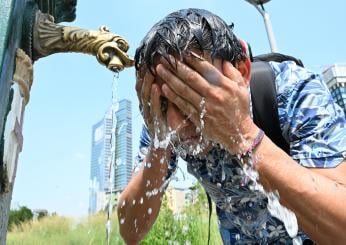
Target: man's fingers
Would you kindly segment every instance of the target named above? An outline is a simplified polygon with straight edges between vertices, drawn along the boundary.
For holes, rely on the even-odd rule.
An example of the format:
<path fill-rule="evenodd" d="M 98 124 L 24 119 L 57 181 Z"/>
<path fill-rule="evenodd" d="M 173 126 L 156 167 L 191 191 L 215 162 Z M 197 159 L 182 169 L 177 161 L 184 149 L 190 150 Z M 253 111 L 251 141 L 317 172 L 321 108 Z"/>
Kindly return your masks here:
<path fill-rule="evenodd" d="M 138 99 L 139 97 L 141 111 L 145 122 L 148 129 L 152 128 L 152 118 L 150 108 L 150 97 L 152 84 L 154 80 L 153 76 L 150 72 L 146 71 L 144 75 L 144 77 L 141 75 L 137 77 L 137 81 L 136 86 L 137 94 L 139 94 Z"/>
<path fill-rule="evenodd" d="M 150 97 L 152 85 L 154 81 L 154 77 L 151 73 L 150 71 L 147 71 L 144 76 L 141 91 L 141 97 L 143 105 L 144 106 L 150 101 Z"/>
<path fill-rule="evenodd" d="M 212 64 L 206 60 L 199 58 L 193 53 L 189 54 L 191 55 L 184 56 L 184 61 L 203 77 L 207 82 L 213 85 L 219 86 L 223 79 L 223 74 Z"/>
<path fill-rule="evenodd" d="M 236 83 L 240 86 L 244 86 L 245 85 L 244 80 L 239 70 L 236 69 L 231 63 L 231 62 L 224 60 L 222 66 L 223 64 L 223 74 L 228 78 Z"/>
<path fill-rule="evenodd" d="M 152 119 L 150 105 L 151 102 L 150 101 L 151 90 L 154 79 L 153 75 L 148 71 L 145 74 L 141 85 L 140 100 L 141 105 L 142 109 L 143 116 L 145 120 L 146 124 L 150 124 L 146 126 L 149 128 L 150 128 L 152 123 Z"/>
<path fill-rule="evenodd" d="M 158 65 L 156 69 L 158 74 L 169 86 L 174 92 L 189 102 L 194 106 L 197 108 L 199 105 L 201 96 L 194 90 L 181 80 L 174 74 L 169 70 L 164 67 L 162 64 Z"/>
<path fill-rule="evenodd" d="M 176 93 L 165 84 L 162 85 L 162 90 L 164 94 L 167 98 L 170 101 L 175 104 L 182 113 L 187 116 L 187 118 L 193 122 L 196 126 L 199 126 L 200 123 L 199 118 L 199 113 L 195 108 L 194 106 L 193 106 L 187 101 L 178 96 Z"/>
<path fill-rule="evenodd" d="M 135 88 L 137 93 L 138 99 L 140 96 L 141 91 L 142 87 L 143 81 L 143 76 L 140 74 L 144 73 L 140 71 L 136 71 L 136 84 Z"/>
<path fill-rule="evenodd" d="M 157 84 L 153 84 L 152 86 L 151 93 L 151 111 L 152 117 L 156 118 L 160 123 L 163 121 L 163 117 L 161 109 L 161 96 L 162 94 L 158 85 Z"/>
<path fill-rule="evenodd" d="M 169 56 L 170 62 L 173 65 L 168 65 L 167 59 L 166 61 L 164 57 L 160 57 L 160 64 L 164 66 L 166 69 L 171 71 L 186 84 L 195 91 L 202 96 L 205 97 L 209 90 L 209 86 L 210 86 L 206 80 L 197 72 L 195 71 L 191 68 L 180 61 L 176 59 L 172 56 Z"/>

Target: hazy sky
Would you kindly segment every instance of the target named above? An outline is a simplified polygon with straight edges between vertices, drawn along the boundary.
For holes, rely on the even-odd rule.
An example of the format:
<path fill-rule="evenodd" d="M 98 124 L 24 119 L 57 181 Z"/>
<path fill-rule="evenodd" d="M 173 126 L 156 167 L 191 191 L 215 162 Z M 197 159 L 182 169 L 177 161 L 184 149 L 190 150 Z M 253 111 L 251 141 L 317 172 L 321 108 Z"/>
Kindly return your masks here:
<path fill-rule="evenodd" d="M 79 54 L 56 54 L 38 61 L 34 64 L 34 81 L 31 92 L 31 98 L 25 113 L 23 150 L 20 155 L 12 203 L 13 208 L 24 205 L 32 209 L 44 208 L 62 215 L 78 216 L 87 215 L 91 146 L 91 126 L 101 119 L 110 105 L 113 74 L 98 63 L 95 57 Z M 176 0 L 172 1 L 140 0 L 117 1 L 113 0 L 100 0 L 96 1 L 77 1 L 77 19 L 73 22 L 63 24 L 97 30 L 101 25 L 107 25 L 112 32 L 122 35 L 129 41 L 131 47 L 128 53 L 133 56 L 140 41 L 152 25 L 169 13 L 178 9 L 191 7 L 207 9 L 220 16 L 229 23 L 234 22 L 236 35 L 250 42 L 254 55 L 270 52 L 263 19 L 254 7 L 243 0 Z M 301 58 L 307 68 L 320 72 L 322 68 L 334 63 L 346 63 L 346 33 L 345 29 L 346 19 L 346 1 L 340 0 L 319 1 L 307 0 L 273 0 L 264 6 L 270 15 L 279 51 Z M 132 68 L 120 73 L 118 95 L 119 99 L 126 98 L 132 100 L 133 118 L 133 144 L 135 153 L 138 147 L 138 139 L 142 121 L 134 88 L 135 80 L 134 69 Z"/>

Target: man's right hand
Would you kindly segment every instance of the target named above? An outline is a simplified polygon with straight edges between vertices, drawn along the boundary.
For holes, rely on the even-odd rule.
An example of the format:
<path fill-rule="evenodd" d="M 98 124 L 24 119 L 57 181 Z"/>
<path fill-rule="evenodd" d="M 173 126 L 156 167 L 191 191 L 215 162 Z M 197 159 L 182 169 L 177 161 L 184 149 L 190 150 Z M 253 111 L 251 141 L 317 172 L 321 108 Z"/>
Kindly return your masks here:
<path fill-rule="evenodd" d="M 146 70 L 144 75 L 137 75 L 136 89 L 141 111 L 150 136 L 153 141 L 153 146 L 156 148 L 167 148 L 169 143 L 169 129 L 167 125 L 167 122 L 165 113 L 162 109 L 161 99 L 163 94 L 159 85 L 155 82 L 155 78 L 152 73 L 148 70 Z"/>

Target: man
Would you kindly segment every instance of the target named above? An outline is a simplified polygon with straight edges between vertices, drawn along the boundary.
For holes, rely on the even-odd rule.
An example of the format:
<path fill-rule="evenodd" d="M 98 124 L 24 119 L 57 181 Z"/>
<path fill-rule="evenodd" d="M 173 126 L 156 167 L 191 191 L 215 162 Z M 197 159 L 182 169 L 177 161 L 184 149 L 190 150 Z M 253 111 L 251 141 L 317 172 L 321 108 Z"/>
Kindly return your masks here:
<path fill-rule="evenodd" d="M 274 191 L 280 195 L 280 203 L 294 212 L 300 229 L 318 244 L 340 244 L 346 242 L 346 234 L 343 230 L 346 224 L 346 162 L 346 122 L 341 110 L 333 102 L 329 92 L 319 76 L 300 67 L 291 62 L 270 63 L 276 78 L 280 125 L 283 135 L 290 145 L 290 156 L 274 144 L 252 120 L 249 87 L 251 64 L 239 41 L 223 20 L 207 11 L 196 9 L 185 9 L 171 14 L 153 26 L 136 51 L 137 90 L 141 108 L 146 125 L 141 136 L 141 152 L 138 159 L 144 164 L 121 195 L 118 210 L 121 234 L 128 244 L 137 244 L 150 229 L 158 214 L 164 189 L 176 166 L 176 155 L 186 159 L 188 171 L 198 179 L 216 205 L 222 239 L 225 244 L 243 243 L 250 244 L 288 244 L 292 242 L 278 214 L 271 215 L 267 208 L 268 199 L 252 177 L 253 170 L 258 172 L 260 183 L 266 191 Z M 300 232 L 297 236 L 302 239 L 307 238 Z M 295 229 L 288 229 L 292 237 Z"/>

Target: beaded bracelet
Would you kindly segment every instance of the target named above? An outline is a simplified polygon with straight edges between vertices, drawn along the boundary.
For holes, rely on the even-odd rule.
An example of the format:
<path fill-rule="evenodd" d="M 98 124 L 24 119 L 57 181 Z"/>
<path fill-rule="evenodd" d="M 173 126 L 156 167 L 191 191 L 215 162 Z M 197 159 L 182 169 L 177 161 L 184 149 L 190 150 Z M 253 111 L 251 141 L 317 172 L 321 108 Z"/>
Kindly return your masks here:
<path fill-rule="evenodd" d="M 261 129 L 260 129 L 253 142 L 251 146 L 247 151 L 247 152 L 251 152 L 252 153 L 255 149 L 261 142 L 263 140 L 264 136 L 265 135 L 263 130 Z"/>
<path fill-rule="evenodd" d="M 265 134 L 263 130 L 261 129 L 259 129 L 259 131 L 252 143 L 250 147 L 247 150 L 240 154 L 239 155 L 238 157 L 243 164 L 245 159 L 250 159 L 252 167 L 255 167 L 255 162 L 253 162 L 254 160 L 252 156 L 253 151 L 254 151 L 259 144 L 260 144 L 263 139 Z"/>

